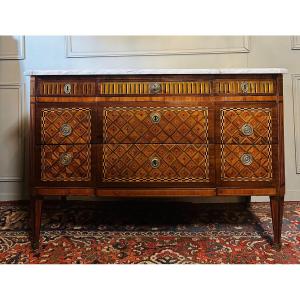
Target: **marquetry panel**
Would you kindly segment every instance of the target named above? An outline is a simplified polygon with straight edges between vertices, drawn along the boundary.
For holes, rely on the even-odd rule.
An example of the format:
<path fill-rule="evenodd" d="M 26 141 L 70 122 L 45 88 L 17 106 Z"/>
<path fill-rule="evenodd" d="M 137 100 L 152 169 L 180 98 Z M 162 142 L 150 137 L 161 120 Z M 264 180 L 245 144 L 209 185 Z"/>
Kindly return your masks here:
<path fill-rule="evenodd" d="M 41 139 L 42 143 L 49 144 L 78 144 L 89 143 L 91 140 L 91 108 L 43 108 L 41 111 Z"/>
<path fill-rule="evenodd" d="M 46 145 L 42 146 L 41 153 L 41 180 L 45 182 L 48 181 L 55 181 L 59 182 L 62 181 L 66 182 L 79 181 L 91 181 L 91 145 Z"/>
<path fill-rule="evenodd" d="M 194 143 L 200 144 L 208 142 L 208 107 L 105 107 L 103 110 L 103 130 L 105 143 Z"/>
<path fill-rule="evenodd" d="M 154 144 L 107 144 L 103 146 L 103 181 L 108 182 L 209 182 L 209 170 L 208 145 L 204 145 Z"/>
<path fill-rule="evenodd" d="M 251 144 L 265 144 L 272 143 L 272 108 L 221 108 L 220 112 L 221 124 L 221 143 L 234 143 Z"/>
<path fill-rule="evenodd" d="M 190 82 L 99 82 L 99 93 L 105 95 L 142 95 L 146 94 L 175 95 L 190 95 L 194 94 L 196 95 L 207 94 L 211 94 L 211 81 L 192 81 Z"/>
<path fill-rule="evenodd" d="M 215 81 L 214 82 L 214 87 L 215 93 L 220 94 L 274 94 L 275 90 L 275 85 L 273 80 L 217 80 Z"/>
<path fill-rule="evenodd" d="M 38 82 L 38 94 L 41 96 L 95 96 L 96 86 L 95 82 L 91 81 L 85 81 L 87 82 L 81 81 L 42 81 Z"/>
<path fill-rule="evenodd" d="M 224 181 L 272 181 L 273 174 L 272 167 L 272 145 L 221 145 L 221 180 Z"/>

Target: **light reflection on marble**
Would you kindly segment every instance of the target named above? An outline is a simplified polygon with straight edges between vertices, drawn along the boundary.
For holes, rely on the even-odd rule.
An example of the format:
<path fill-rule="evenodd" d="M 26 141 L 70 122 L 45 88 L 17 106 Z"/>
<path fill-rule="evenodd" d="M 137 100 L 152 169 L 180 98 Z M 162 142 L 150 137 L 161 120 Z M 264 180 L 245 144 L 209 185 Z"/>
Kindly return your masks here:
<path fill-rule="evenodd" d="M 229 68 L 225 69 L 109 69 L 87 70 L 82 69 L 54 70 L 30 70 L 25 72 L 25 75 L 141 75 L 172 74 L 276 74 L 274 73 L 281 74 L 288 73 L 288 70 L 284 68 Z"/>

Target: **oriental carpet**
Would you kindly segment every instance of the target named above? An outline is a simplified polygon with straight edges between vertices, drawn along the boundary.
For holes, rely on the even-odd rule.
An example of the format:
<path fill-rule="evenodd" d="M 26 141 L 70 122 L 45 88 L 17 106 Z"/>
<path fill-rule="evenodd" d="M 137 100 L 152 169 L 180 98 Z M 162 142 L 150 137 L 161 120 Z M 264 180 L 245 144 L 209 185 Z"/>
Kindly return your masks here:
<path fill-rule="evenodd" d="M 200 204 L 158 201 L 153 199 L 145 201 L 129 201 L 125 200 L 112 202 L 48 201 L 44 205 L 42 221 L 41 244 L 39 251 L 32 251 L 30 243 L 29 216 L 29 207 L 28 202 L 0 202 L 0 263 L 7 264 L 300 264 L 300 202 L 285 202 L 282 238 L 282 248 L 280 252 L 272 248 L 272 229 L 269 203 L 252 203 L 245 209 L 245 204 Z"/>

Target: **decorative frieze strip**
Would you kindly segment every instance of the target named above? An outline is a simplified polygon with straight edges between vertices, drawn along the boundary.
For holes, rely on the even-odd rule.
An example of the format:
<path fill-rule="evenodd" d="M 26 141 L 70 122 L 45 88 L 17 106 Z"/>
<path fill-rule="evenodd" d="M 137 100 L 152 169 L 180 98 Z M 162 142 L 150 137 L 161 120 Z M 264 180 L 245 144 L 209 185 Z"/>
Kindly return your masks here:
<path fill-rule="evenodd" d="M 74 82 L 62 81 L 54 82 L 43 81 L 39 83 L 39 85 L 38 92 L 39 90 L 39 95 L 44 96 L 53 96 L 57 95 L 70 96 L 94 96 L 95 94 L 95 88 L 96 86 L 95 82 Z"/>
<path fill-rule="evenodd" d="M 151 94 L 170 95 L 200 95 L 211 94 L 212 90 L 210 81 L 200 81 L 196 82 L 103 82 L 99 83 L 99 93 L 102 95 L 147 95 Z"/>
<path fill-rule="evenodd" d="M 214 82 L 215 93 L 220 94 L 274 94 L 275 90 L 274 81 L 272 80 L 222 80 L 218 80 Z"/>

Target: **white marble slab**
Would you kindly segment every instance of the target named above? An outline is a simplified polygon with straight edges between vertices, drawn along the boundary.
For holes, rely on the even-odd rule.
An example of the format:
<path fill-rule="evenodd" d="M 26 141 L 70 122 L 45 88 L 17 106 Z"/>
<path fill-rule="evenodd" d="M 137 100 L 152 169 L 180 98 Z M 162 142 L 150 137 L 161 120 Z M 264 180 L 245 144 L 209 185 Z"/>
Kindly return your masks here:
<path fill-rule="evenodd" d="M 176 74 L 275 74 L 273 73 L 280 74 L 288 73 L 288 70 L 284 68 L 231 68 L 227 69 L 109 69 L 87 70 L 82 69 L 74 70 L 76 69 L 60 70 L 30 70 L 24 73 L 26 75 L 139 75 L 143 75 L 169 74 L 167 75 Z"/>

